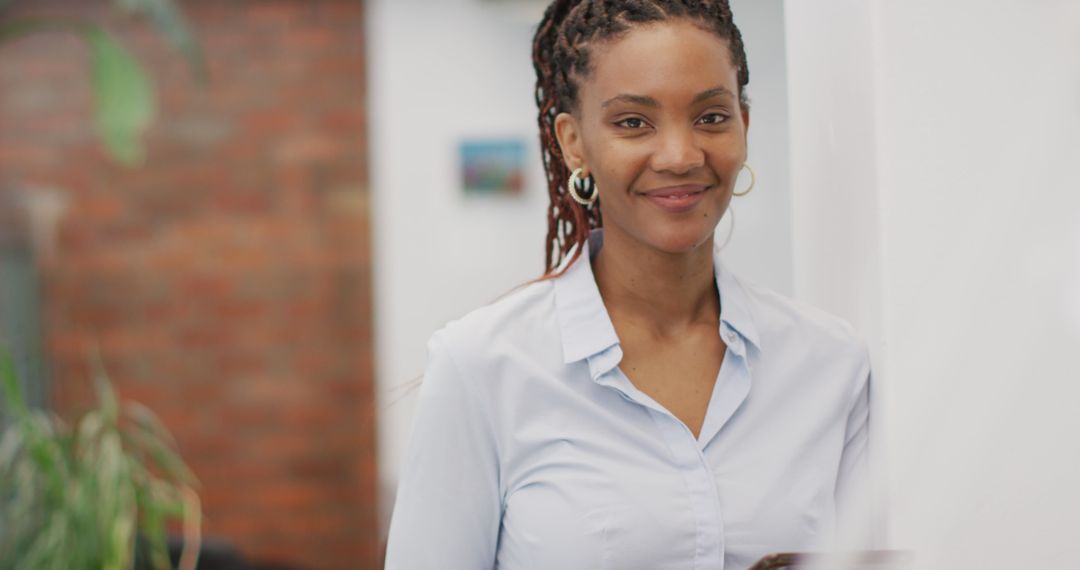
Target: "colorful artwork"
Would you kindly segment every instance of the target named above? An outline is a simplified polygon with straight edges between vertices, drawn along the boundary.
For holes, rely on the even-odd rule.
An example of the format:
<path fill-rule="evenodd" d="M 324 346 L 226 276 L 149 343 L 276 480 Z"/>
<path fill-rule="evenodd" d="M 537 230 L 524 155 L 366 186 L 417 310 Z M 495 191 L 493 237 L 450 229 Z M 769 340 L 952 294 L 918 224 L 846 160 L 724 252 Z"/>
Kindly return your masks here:
<path fill-rule="evenodd" d="M 524 188 L 525 152 L 525 145 L 521 140 L 478 140 L 461 142 L 460 149 L 465 194 L 520 194 Z"/>

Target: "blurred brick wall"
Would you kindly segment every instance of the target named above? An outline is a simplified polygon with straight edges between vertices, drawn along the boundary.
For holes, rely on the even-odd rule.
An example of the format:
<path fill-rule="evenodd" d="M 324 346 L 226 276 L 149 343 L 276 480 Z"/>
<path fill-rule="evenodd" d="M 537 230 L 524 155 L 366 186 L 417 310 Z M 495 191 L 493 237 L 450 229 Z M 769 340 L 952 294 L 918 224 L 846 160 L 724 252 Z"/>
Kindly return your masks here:
<path fill-rule="evenodd" d="M 180 450 L 202 482 L 206 534 L 229 539 L 247 556 L 308 568 L 368 568 L 377 566 L 372 336 L 365 126 L 363 4 L 358 0 L 190 0 L 181 3 L 201 39 L 209 61 L 210 84 L 198 86 L 182 58 L 146 25 L 120 17 L 102 0 L 18 0 L 20 12 L 78 14 L 107 24 L 146 67 L 157 84 L 161 116 L 147 136 L 148 159 L 143 167 L 131 170 L 106 161 L 94 135 L 86 49 L 73 37 L 52 33 L 0 47 L 0 187 L 4 192 L 55 189 L 67 200 L 67 212 L 58 222 L 54 252 L 41 257 L 53 400 L 59 409 L 71 411 L 89 402 L 86 350 L 96 337 L 120 396 L 149 404 L 177 436 Z"/>

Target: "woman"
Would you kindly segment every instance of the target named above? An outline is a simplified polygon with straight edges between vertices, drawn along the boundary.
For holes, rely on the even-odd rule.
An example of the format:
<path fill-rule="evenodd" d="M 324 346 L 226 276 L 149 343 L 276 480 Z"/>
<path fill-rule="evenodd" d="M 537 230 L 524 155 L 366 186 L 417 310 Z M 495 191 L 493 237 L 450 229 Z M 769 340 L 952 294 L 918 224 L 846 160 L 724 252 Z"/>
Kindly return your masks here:
<path fill-rule="evenodd" d="M 558 0 L 548 8 L 533 41 L 540 128 L 551 198 L 545 277 L 451 324 L 434 335 L 390 530 L 387 568 L 688 569 L 744 569 L 768 551 L 813 549 L 832 537 L 839 509 L 865 475 L 869 411 L 869 368 L 866 352 L 849 326 L 835 318 L 739 280 L 714 257 L 713 234 L 731 199 L 747 157 L 748 73 L 742 39 L 724 0 Z"/>

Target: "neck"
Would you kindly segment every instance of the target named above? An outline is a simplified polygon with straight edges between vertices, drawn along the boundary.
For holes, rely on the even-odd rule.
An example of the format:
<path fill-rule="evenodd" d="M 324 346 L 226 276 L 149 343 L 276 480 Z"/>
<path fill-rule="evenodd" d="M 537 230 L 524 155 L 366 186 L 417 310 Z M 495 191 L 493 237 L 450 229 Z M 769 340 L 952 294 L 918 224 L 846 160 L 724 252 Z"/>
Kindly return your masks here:
<path fill-rule="evenodd" d="M 605 305 L 614 322 L 631 321 L 649 329 L 658 336 L 677 335 L 691 325 L 702 323 L 718 324 L 720 307 L 715 281 L 712 251 L 712 236 L 690 251 L 675 254 L 656 250 L 617 230 L 605 228 L 604 245 L 593 261 L 594 276 Z"/>

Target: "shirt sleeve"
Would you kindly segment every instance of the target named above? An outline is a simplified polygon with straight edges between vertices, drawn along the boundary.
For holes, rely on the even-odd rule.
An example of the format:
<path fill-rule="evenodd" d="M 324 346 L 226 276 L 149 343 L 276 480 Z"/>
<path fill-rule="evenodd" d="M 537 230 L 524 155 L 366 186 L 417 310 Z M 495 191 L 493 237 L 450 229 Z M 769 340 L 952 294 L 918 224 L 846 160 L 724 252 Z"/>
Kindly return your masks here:
<path fill-rule="evenodd" d="M 474 569 L 493 568 L 501 517 L 501 494 L 499 490 L 499 463 L 490 414 L 476 394 L 477 386 L 462 375 L 440 335 L 436 334 L 428 344 L 428 363 L 421 386 L 409 441 L 401 473 L 388 536 L 386 566 L 387 570 L 418 570 L 451 568 Z"/>
<path fill-rule="evenodd" d="M 852 548 L 874 548 L 880 546 L 882 538 L 879 506 L 874 499 L 874 485 L 871 458 L 871 443 L 877 440 L 871 436 L 872 380 L 868 356 L 864 356 L 858 375 L 858 392 L 847 418 L 845 442 L 841 457 L 836 487 L 836 501 L 841 542 Z"/>

